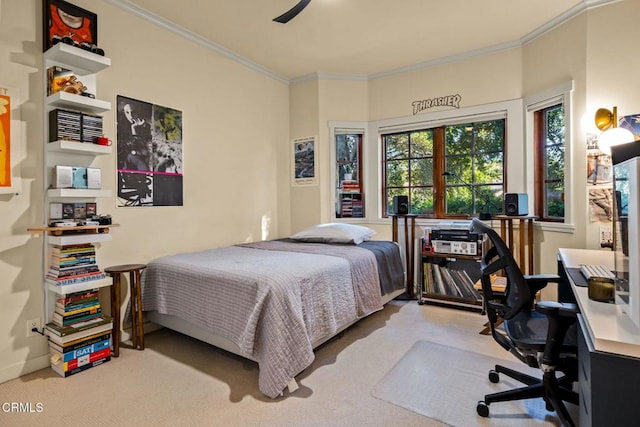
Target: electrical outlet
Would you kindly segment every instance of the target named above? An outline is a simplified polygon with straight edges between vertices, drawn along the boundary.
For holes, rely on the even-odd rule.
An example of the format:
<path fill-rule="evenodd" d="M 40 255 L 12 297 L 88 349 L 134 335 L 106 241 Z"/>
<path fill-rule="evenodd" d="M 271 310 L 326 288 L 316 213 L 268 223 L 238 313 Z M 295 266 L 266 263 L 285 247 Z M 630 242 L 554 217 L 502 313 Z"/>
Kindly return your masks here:
<path fill-rule="evenodd" d="M 34 332 L 32 328 L 36 328 L 39 332 L 42 326 L 42 322 L 40 318 L 35 318 L 27 321 L 26 332 L 26 336 L 29 337 L 33 336 L 40 335 L 38 332 Z"/>
<path fill-rule="evenodd" d="M 601 246 L 604 247 L 612 245 L 613 241 L 613 234 L 612 227 L 610 226 L 600 226 L 600 236 L 599 241 Z"/>

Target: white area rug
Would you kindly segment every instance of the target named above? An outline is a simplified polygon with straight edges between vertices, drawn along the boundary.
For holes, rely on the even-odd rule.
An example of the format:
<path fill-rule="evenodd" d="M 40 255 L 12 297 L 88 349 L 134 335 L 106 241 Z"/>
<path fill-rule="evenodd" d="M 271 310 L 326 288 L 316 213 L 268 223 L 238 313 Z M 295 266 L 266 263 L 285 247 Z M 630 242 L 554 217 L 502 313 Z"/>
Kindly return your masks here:
<path fill-rule="evenodd" d="M 502 374 L 498 384 L 491 383 L 488 379 L 488 373 L 497 363 L 540 377 L 539 371 L 529 368 L 514 358 L 513 363 L 479 354 L 427 341 L 418 341 L 374 388 L 372 394 L 377 398 L 450 425 L 463 427 L 479 425 L 498 426 L 561 425 L 555 413 L 546 411 L 544 402 L 541 398 L 512 402 L 501 402 L 490 405 L 490 415 L 488 419 L 477 415 L 476 408 L 477 402 L 484 399 L 484 395 L 495 392 L 523 386 L 522 384 Z M 577 423 L 578 406 L 567 404 L 568 409 Z"/>

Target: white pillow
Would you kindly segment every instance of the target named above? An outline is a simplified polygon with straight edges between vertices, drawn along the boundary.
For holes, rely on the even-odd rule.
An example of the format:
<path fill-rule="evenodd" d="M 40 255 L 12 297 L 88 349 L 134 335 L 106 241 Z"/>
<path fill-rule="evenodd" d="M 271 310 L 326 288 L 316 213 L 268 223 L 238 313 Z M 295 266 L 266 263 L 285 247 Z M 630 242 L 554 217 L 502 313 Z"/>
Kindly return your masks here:
<path fill-rule="evenodd" d="M 341 223 L 326 223 L 312 226 L 305 229 L 291 236 L 292 239 L 307 242 L 336 243 L 348 243 L 359 244 L 364 241 L 369 240 L 375 235 L 375 231 L 367 227 L 357 225 Z"/>

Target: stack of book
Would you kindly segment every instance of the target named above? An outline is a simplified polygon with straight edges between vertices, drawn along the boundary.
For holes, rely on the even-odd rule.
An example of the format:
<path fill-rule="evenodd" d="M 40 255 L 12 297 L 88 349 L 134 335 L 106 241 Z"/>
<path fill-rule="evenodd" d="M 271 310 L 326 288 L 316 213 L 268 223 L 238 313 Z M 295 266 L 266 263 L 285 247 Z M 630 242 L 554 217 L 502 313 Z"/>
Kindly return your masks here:
<path fill-rule="evenodd" d="M 50 249 L 50 261 L 48 270 L 46 280 L 57 285 L 65 285 L 84 282 L 92 280 L 102 279 L 106 276 L 99 268 L 96 262 L 96 256 L 94 244 L 86 243 L 88 244 L 66 245 L 62 246 L 52 245 Z"/>
<path fill-rule="evenodd" d="M 56 307 L 51 322 L 47 323 L 46 330 L 49 340 L 51 364 L 52 369 L 60 375 L 66 377 L 104 363 L 111 359 L 111 347 L 112 317 L 103 315 L 97 289 L 93 289 L 59 296 L 56 301 Z"/>
<path fill-rule="evenodd" d="M 344 180 L 341 182 L 340 195 L 340 217 L 364 217 L 364 210 L 360 186 L 357 180 Z"/>
<path fill-rule="evenodd" d="M 360 187 L 357 181 L 355 180 L 343 180 L 341 185 L 341 189 L 342 193 L 360 193 Z"/>

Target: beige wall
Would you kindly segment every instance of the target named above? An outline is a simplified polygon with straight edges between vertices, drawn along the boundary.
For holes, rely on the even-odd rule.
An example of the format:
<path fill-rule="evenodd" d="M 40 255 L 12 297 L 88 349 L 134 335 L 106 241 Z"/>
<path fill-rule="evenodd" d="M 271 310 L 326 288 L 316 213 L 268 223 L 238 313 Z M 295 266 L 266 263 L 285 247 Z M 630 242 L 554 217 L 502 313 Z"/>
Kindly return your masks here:
<path fill-rule="evenodd" d="M 289 86 L 257 72 L 104 2 L 78 0 L 73 3 L 97 13 L 99 17 L 99 41 L 113 65 L 97 76 L 97 98 L 115 103 L 118 94 L 181 110 L 183 114 L 184 207 L 117 208 L 115 198 L 98 200 L 99 211 L 112 214 L 119 227 L 113 231 L 114 240 L 100 245 L 99 260 L 101 266 L 135 262 L 147 262 L 158 255 L 222 246 L 239 242 L 275 238 L 289 232 Z M 26 227 L 44 223 L 42 206 L 43 92 L 41 33 L 41 0 L 5 0 L 0 5 L 0 85 L 18 86 L 24 95 L 22 119 L 26 127 L 27 159 L 22 165 L 24 191 L 18 196 L 0 196 L 0 278 L 0 382 L 48 365 L 46 338 L 25 338 L 26 320 L 42 316 L 42 240 L 28 235 Z M 96 160 L 95 165 L 102 168 L 104 187 L 115 190 L 115 154 Z M 115 115 L 113 111 L 104 114 L 106 134 L 115 139 Z"/>

